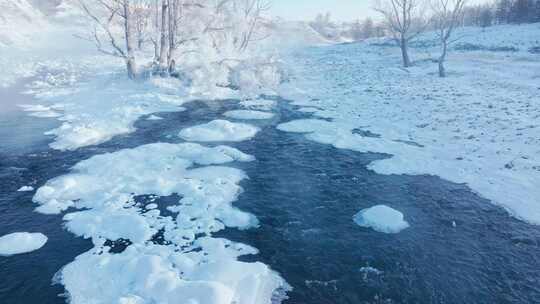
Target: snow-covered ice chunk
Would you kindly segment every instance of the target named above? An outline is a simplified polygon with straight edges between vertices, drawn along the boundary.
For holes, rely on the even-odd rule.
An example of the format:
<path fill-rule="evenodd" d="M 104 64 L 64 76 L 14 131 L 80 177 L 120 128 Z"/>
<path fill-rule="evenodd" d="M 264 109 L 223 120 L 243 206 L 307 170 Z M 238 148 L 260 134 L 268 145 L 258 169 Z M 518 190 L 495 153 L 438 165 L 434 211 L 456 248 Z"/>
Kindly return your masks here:
<path fill-rule="evenodd" d="M 231 118 L 245 120 L 264 120 L 274 118 L 275 114 L 267 112 L 248 110 L 236 110 L 232 111 L 229 111 L 225 113 L 224 112 L 224 116 Z"/>
<path fill-rule="evenodd" d="M 119 254 L 104 253 L 96 254 L 90 251 L 79 256 L 71 263 L 64 267 L 57 279 L 64 285 L 69 293 L 70 303 L 76 304 L 93 303 L 181 303 L 224 304 L 237 303 L 262 304 L 279 303 L 276 297 L 280 290 L 290 289 L 275 272 L 260 262 L 248 263 L 237 261 L 237 257 L 243 253 L 252 254 L 256 252 L 253 248 L 220 239 L 206 238 L 197 242 L 193 248 L 211 253 L 206 255 L 194 251 L 190 253 L 176 252 L 174 248 L 152 245 L 148 246 L 136 245 L 129 246 L 125 251 Z"/>
<path fill-rule="evenodd" d="M 66 175 L 50 180 L 36 191 L 33 200 L 40 204 L 36 211 L 47 214 L 57 214 L 74 205 L 79 208 L 90 208 L 98 206 L 103 207 L 114 207 L 115 203 L 122 205 L 133 195 L 153 194 L 165 196 L 186 191 L 191 191 L 191 187 L 197 187 L 197 182 L 191 177 L 189 181 L 184 181 L 181 176 L 193 176 L 202 168 L 191 170 L 186 170 L 194 164 L 202 165 L 223 164 L 235 161 L 253 161 L 254 157 L 231 147 L 221 146 L 211 148 L 192 143 L 175 144 L 157 143 L 124 150 L 113 153 L 95 156 L 79 163 L 73 167 L 74 173 Z M 227 168 L 212 167 L 216 174 L 228 174 L 230 181 L 240 180 L 244 178 L 244 173 Z M 107 204 L 102 206 L 97 203 L 106 200 Z M 105 181 L 102 176 L 108 176 Z"/>
<path fill-rule="evenodd" d="M 23 186 L 21 187 L 16 191 L 21 192 L 29 192 L 34 190 L 35 189 L 31 186 Z"/>
<path fill-rule="evenodd" d="M 152 203 L 147 205 L 146 204 L 145 209 L 150 210 L 157 209 L 158 207 L 158 205 L 156 203 Z"/>
<path fill-rule="evenodd" d="M 58 273 L 56 280 L 63 284 L 72 304 L 101 303 L 197 303 L 220 304 L 238 303 L 269 304 L 290 287 L 286 282 L 265 264 L 240 262 L 238 256 L 257 254 L 256 248 L 222 239 L 212 238 L 212 234 L 228 227 L 246 229 L 257 226 L 258 222 L 255 217 L 234 207 L 233 203 L 242 191 L 238 183 L 247 177 L 242 170 L 218 165 L 236 161 L 253 161 L 253 157 L 228 146 L 206 147 L 192 143 L 174 144 L 158 143 L 96 156 L 74 165 L 71 173 L 51 180 L 37 190 L 33 200 L 41 205 L 37 210 L 46 213 L 57 213 L 71 207 L 81 210 L 64 215 L 67 229 L 75 234 L 92 240 L 96 247 L 80 255 Z M 166 208 L 172 215 L 162 217 L 156 203 L 145 206 L 135 201 L 138 196 L 166 197 L 175 194 L 182 198 Z M 111 253 L 106 240 L 128 239 L 131 243 L 121 252 Z M 159 232 L 162 236 L 162 240 L 154 238 Z"/>
<path fill-rule="evenodd" d="M 151 121 L 159 120 L 163 120 L 163 118 L 159 116 L 153 114 L 151 115 L 150 116 L 145 119 Z"/>
<path fill-rule="evenodd" d="M 405 221 L 402 213 L 385 205 L 379 205 L 362 210 L 354 216 L 354 221 L 360 226 L 373 229 L 373 230 L 384 233 L 397 233 L 409 227 L 409 223 Z"/>
<path fill-rule="evenodd" d="M 47 237 L 40 233 L 16 232 L 0 237 L 0 255 L 6 255 L 4 256 L 31 252 L 37 250 L 44 246 L 47 241 Z"/>
<path fill-rule="evenodd" d="M 219 142 L 223 141 L 236 142 L 252 139 L 259 131 L 259 128 L 248 124 L 238 123 L 234 123 L 224 120 L 215 120 L 205 124 L 184 129 L 179 133 L 180 137 L 188 141 L 205 142 L 211 142 L 215 141 Z"/>

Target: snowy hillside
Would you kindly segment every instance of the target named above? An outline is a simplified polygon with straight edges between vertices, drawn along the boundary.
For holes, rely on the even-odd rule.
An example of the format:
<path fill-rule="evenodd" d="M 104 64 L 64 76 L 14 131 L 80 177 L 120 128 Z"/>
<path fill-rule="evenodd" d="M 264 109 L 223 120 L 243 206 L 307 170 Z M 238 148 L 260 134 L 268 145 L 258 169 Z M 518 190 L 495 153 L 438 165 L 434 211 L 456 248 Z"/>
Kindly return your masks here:
<path fill-rule="evenodd" d="M 434 61 L 439 52 L 432 35 L 427 34 L 414 43 L 414 68 L 401 69 L 399 49 L 389 42 L 374 40 L 364 43 L 308 49 L 297 53 L 290 60 L 298 65 L 290 65 L 296 77 L 282 88 L 283 94 L 324 120 L 294 121 L 281 127 L 285 130 L 304 133 L 313 140 L 356 151 L 386 153 L 392 156 L 387 159 L 371 163 L 370 168 L 379 173 L 390 174 L 435 175 L 457 183 L 465 183 L 475 192 L 508 210 L 513 216 L 540 225 L 540 123 L 540 59 L 534 51 L 540 46 L 540 24 L 501 26 L 489 28 L 485 32 L 477 28 L 461 29 L 457 34 L 463 37 L 454 46 L 448 62 L 449 78 L 441 79 L 436 76 L 437 67 Z"/>
<path fill-rule="evenodd" d="M 313 29 L 308 22 L 285 21 L 279 20 L 272 23 L 272 35 L 270 38 L 271 41 L 281 48 L 315 45 L 323 45 L 335 43 L 327 39 Z"/>

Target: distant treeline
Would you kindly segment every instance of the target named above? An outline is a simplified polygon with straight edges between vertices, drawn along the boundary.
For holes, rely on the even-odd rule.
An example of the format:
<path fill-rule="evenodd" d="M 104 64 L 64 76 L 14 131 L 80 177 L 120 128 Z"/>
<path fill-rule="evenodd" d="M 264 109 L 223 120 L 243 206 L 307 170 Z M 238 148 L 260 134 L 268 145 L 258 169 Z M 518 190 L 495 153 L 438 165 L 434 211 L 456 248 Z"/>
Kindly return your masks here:
<path fill-rule="evenodd" d="M 477 5 L 470 5 L 464 8 L 462 17 L 461 26 L 476 26 L 485 28 L 493 25 L 504 24 L 519 24 L 540 22 L 540 0 L 496 0 L 495 2 Z M 354 41 L 359 41 L 369 38 L 385 36 L 386 25 L 375 22 L 370 18 L 353 22 L 339 24 L 332 22 L 331 16 L 328 12 L 327 14 L 320 14 L 310 23 L 311 27 L 327 39 L 335 41 L 345 40 Z"/>
<path fill-rule="evenodd" d="M 463 23 L 464 26 L 476 26 L 487 27 L 496 24 L 519 24 L 540 22 L 540 0 L 499 0 L 494 3 L 473 6 L 469 6 L 464 10 Z"/>

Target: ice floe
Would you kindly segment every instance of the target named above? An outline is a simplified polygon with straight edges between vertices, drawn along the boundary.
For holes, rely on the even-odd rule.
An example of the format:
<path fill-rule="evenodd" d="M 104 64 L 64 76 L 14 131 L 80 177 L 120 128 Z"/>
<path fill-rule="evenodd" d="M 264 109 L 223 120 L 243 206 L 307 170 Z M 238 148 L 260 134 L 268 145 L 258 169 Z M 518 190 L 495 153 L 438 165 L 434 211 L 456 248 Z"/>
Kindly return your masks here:
<path fill-rule="evenodd" d="M 238 303 L 271 304 L 290 288 L 278 274 L 262 263 L 250 263 L 237 261 L 239 256 L 258 253 L 255 248 L 223 239 L 213 238 L 211 234 L 227 227 L 245 229 L 259 225 L 257 219 L 252 215 L 235 208 L 232 204 L 243 190 L 238 183 L 246 177 L 244 171 L 219 165 L 236 161 L 253 161 L 253 157 L 231 147 L 221 146 L 211 148 L 192 143 L 172 144 L 158 143 L 96 156 L 75 165 L 71 173 L 51 180 L 37 190 L 34 201 L 41 205 L 36 210 L 46 213 L 58 213 L 70 207 L 80 210 L 64 215 L 67 229 L 75 234 L 92 240 L 95 245 L 93 249 L 80 255 L 58 273 L 56 280 L 64 285 L 72 303 L 198 303 L 221 304 Z M 160 212 L 158 199 L 145 207 L 136 201 L 136 197 L 144 195 L 169 196 L 174 194 L 180 196 L 179 203 L 167 206 L 167 216 Z M 113 253 L 104 240 L 116 241 L 121 239 L 131 242 L 124 251 Z M 163 238 L 153 238 L 159 234 Z"/>
<path fill-rule="evenodd" d="M 152 121 L 160 120 L 163 120 L 163 118 L 159 116 L 153 114 L 149 116 L 145 119 L 147 120 Z"/>
<path fill-rule="evenodd" d="M 180 137 L 188 141 L 203 142 L 237 142 L 251 139 L 259 132 L 259 128 L 248 124 L 240 123 L 235 123 L 225 120 L 215 120 L 205 124 L 184 129 L 179 133 Z"/>
<path fill-rule="evenodd" d="M 35 189 L 31 186 L 23 186 L 21 187 L 16 191 L 21 192 L 30 192 L 34 190 Z"/>
<path fill-rule="evenodd" d="M 232 110 L 234 111 L 229 111 L 225 113 L 224 112 L 224 116 L 231 118 L 245 120 L 264 120 L 274 118 L 275 114 L 267 112 L 248 110 Z"/>
<path fill-rule="evenodd" d="M 0 237 L 0 255 L 6 256 L 30 252 L 37 250 L 44 246 L 48 240 L 46 236 L 40 233 L 16 232 Z"/>
<path fill-rule="evenodd" d="M 409 227 L 409 223 L 405 221 L 402 213 L 392 208 L 385 205 L 378 205 L 373 207 L 362 210 L 354 216 L 354 221 L 360 226 L 373 229 L 373 230 L 384 233 L 397 233 Z"/>

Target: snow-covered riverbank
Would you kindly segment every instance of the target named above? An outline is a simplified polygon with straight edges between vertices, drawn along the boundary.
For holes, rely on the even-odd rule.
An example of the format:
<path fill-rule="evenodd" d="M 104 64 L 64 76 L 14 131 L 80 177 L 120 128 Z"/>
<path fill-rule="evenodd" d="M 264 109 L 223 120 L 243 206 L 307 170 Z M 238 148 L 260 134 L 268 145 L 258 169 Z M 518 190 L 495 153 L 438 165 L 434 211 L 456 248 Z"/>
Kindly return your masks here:
<path fill-rule="evenodd" d="M 432 174 L 457 183 L 466 183 L 474 191 L 508 210 L 512 215 L 534 224 L 540 224 L 540 105 L 540 57 L 527 51 L 533 46 L 539 44 L 540 24 L 494 27 L 484 33 L 479 29 L 466 29 L 457 34 L 464 36 L 459 45 L 479 46 L 473 51 L 452 52 L 448 63 L 449 77 L 443 80 L 436 76 L 436 65 L 430 59 L 438 53 L 429 34 L 423 37 L 414 50 L 415 66 L 406 70 L 401 68 L 398 48 L 380 41 L 301 50 L 290 57 L 293 79 L 282 87 L 282 94 L 325 120 L 296 121 L 282 126 L 284 130 L 306 133 L 310 139 L 347 149 L 392 154 L 391 158 L 371 163 L 370 168 L 380 173 L 391 174 Z M 516 51 L 494 51 L 492 46 L 511 47 Z M 482 51 L 477 49 L 492 48 Z"/>

